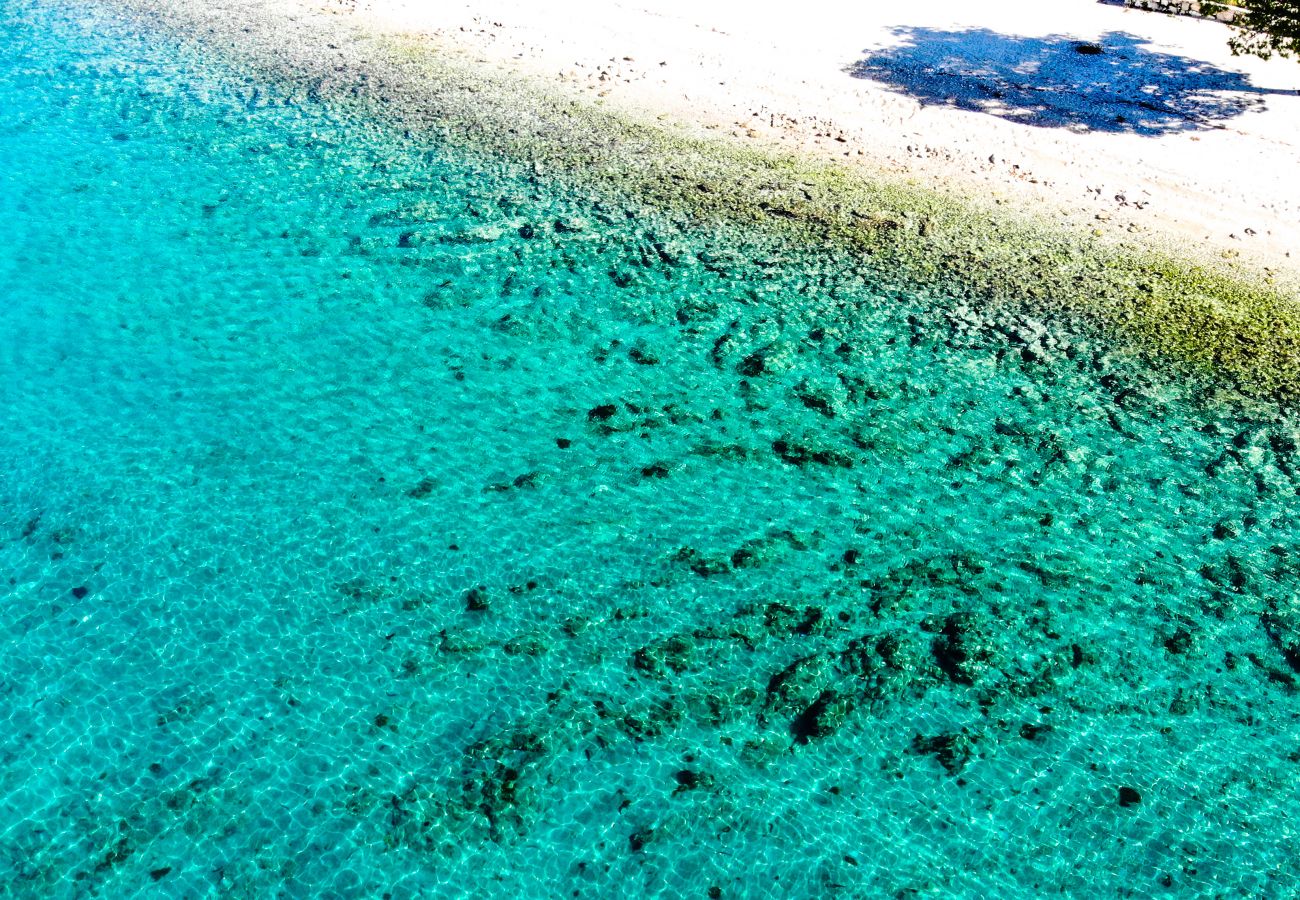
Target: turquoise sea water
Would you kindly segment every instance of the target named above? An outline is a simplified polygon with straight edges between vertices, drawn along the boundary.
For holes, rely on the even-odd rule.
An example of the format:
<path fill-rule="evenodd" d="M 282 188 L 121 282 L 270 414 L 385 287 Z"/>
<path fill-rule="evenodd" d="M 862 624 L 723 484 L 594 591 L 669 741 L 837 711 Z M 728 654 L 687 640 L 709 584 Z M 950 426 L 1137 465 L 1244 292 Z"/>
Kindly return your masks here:
<path fill-rule="evenodd" d="M 0 752 L 0 896 L 1045 896 L 1294 896 L 1300 874 L 1297 427 L 1274 410 L 1230 407 L 1060 323 L 996 318 L 943 297 L 917 297 L 845 260 L 708 224 L 682 226 L 631 198 L 589 197 L 510 160 L 469 158 L 426 138 L 398 136 L 194 58 L 84 2 L 0 1 Z"/>

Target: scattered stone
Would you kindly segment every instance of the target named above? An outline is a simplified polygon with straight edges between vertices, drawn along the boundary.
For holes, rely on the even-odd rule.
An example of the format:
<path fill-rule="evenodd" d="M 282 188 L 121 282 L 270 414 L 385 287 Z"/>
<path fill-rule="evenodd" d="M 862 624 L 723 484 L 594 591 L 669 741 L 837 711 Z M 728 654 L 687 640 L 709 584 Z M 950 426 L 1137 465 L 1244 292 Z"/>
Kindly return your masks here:
<path fill-rule="evenodd" d="M 972 756 L 975 742 L 964 729 L 959 732 L 949 732 L 927 737 L 918 733 L 913 740 L 912 749 L 914 753 L 933 756 L 950 775 L 956 775 L 966 766 Z"/>
<path fill-rule="evenodd" d="M 667 478 L 671 471 L 669 465 L 664 462 L 656 462 L 641 469 L 642 476 L 648 478 Z"/>
<path fill-rule="evenodd" d="M 683 769 L 676 772 L 674 776 L 677 786 L 673 791 L 674 795 L 699 788 L 708 788 L 714 785 L 714 779 L 711 775 L 688 769 Z"/>
<path fill-rule="evenodd" d="M 1262 616 L 1260 622 L 1270 640 L 1281 653 L 1286 662 L 1295 672 L 1300 673 L 1300 630 L 1296 626 L 1295 617 L 1285 615 L 1274 603 L 1274 608 Z"/>
<path fill-rule="evenodd" d="M 468 611 L 477 612 L 485 612 L 490 609 L 490 605 L 486 587 L 478 586 L 467 591 L 465 595 L 465 606 Z"/>
<path fill-rule="evenodd" d="M 924 646 L 913 640 L 891 634 L 867 636 L 851 640 L 839 656 L 838 664 L 841 670 L 859 679 L 861 695 L 871 700 L 881 700 L 891 696 L 901 696 L 911 689 L 929 683 L 935 674 L 933 658 Z"/>
<path fill-rule="evenodd" d="M 955 683 L 969 685 L 990 667 L 996 645 L 988 631 L 977 617 L 970 613 L 963 612 L 948 616 L 944 621 L 941 631 L 932 644 L 932 651 L 939 668 Z"/>
<path fill-rule="evenodd" d="M 826 390 L 813 386 L 805 379 L 794 390 L 795 395 L 806 408 L 813 410 L 828 418 L 834 418 L 836 414 L 834 400 Z"/>
<path fill-rule="evenodd" d="M 1227 540 L 1238 536 L 1238 531 L 1234 523 L 1228 520 L 1224 520 L 1219 522 L 1214 526 L 1213 535 L 1216 540 Z"/>
<path fill-rule="evenodd" d="M 150 870 L 150 876 L 153 881 L 158 881 L 167 875 L 172 871 L 172 867 L 167 866 L 166 866 Z"/>
<path fill-rule="evenodd" d="M 771 676 L 766 687 L 766 707 L 779 713 L 785 713 L 809 709 L 827 689 L 827 684 L 832 668 L 828 657 L 821 653 L 815 653 L 797 659 L 780 671 Z"/>
<path fill-rule="evenodd" d="M 772 449 L 784 462 L 801 467 L 809 463 L 834 467 L 853 468 L 853 460 L 846 455 L 834 450 L 820 449 L 815 449 L 791 443 L 787 438 L 780 438 L 773 442 Z"/>
<path fill-rule="evenodd" d="M 507 655 L 523 655 L 535 657 L 543 655 L 550 651 L 550 646 L 540 636 L 533 634 L 526 634 L 514 637 L 505 643 L 502 648 Z"/>
<path fill-rule="evenodd" d="M 811 635 L 824 618 L 823 609 L 808 605 L 801 610 L 779 602 L 771 602 L 764 608 L 763 621 L 765 629 L 772 634 L 784 633 L 802 635 Z"/>
<path fill-rule="evenodd" d="M 607 421 L 614 416 L 617 411 L 617 406 L 614 404 L 601 404 L 589 410 L 587 417 L 588 421 L 595 422 L 602 422 Z"/>
<path fill-rule="evenodd" d="M 679 726 L 682 720 L 681 709 L 670 699 L 666 698 L 652 704 L 639 712 L 631 712 L 621 717 L 616 723 L 622 732 L 638 742 L 661 736 L 670 730 Z"/>
<path fill-rule="evenodd" d="M 814 739 L 829 737 L 839 729 L 852 708 L 851 700 L 830 689 L 823 691 L 811 705 L 797 716 L 790 725 L 790 731 L 797 743 L 805 744 Z"/>
<path fill-rule="evenodd" d="M 77 586 L 72 589 L 71 592 L 74 598 L 80 600 L 87 596 L 90 590 L 85 586 Z"/>
<path fill-rule="evenodd" d="M 561 626 L 564 633 L 570 637 L 578 637 L 585 633 L 591 626 L 591 620 L 585 616 L 578 615 L 570 617 L 564 620 Z"/>
<path fill-rule="evenodd" d="M 679 674 L 688 669 L 693 661 L 694 645 L 689 639 L 682 635 L 674 635 L 640 648 L 633 653 L 632 663 L 635 669 L 655 677 L 663 677 L 670 673 Z"/>
<path fill-rule="evenodd" d="M 766 369 L 766 357 L 764 351 L 758 351 L 745 357 L 737 366 L 737 372 L 745 377 L 757 377 L 763 374 Z"/>
<path fill-rule="evenodd" d="M 514 489 L 531 489 L 537 487 L 542 478 L 542 473 L 534 471 L 520 475 L 508 482 L 495 483 L 483 488 L 487 492 L 505 492 Z"/>
<path fill-rule="evenodd" d="M 434 479 L 430 477 L 424 478 L 413 487 L 407 491 L 407 496 L 416 499 L 422 499 L 428 497 L 433 491 L 436 485 Z"/>
<path fill-rule="evenodd" d="M 1020 726 L 1019 733 L 1020 737 L 1026 740 L 1033 741 L 1043 734 L 1051 731 L 1051 727 L 1046 725 L 1030 723 L 1024 723 Z"/>
<path fill-rule="evenodd" d="M 1177 655 L 1183 655 L 1193 648 L 1193 637 L 1190 631 L 1182 627 L 1178 627 L 1175 631 L 1173 635 L 1164 640 L 1163 644 L 1165 648 L 1170 654 Z"/>
<path fill-rule="evenodd" d="M 629 847 L 633 853 L 638 853 L 642 851 L 646 845 L 652 841 L 654 837 L 654 829 L 647 827 L 638 830 L 632 833 L 629 838 Z"/>
<path fill-rule="evenodd" d="M 707 577 L 729 573 L 731 568 L 726 561 L 707 557 L 693 548 L 687 547 L 682 547 L 672 556 L 672 561 L 686 563 L 693 572 L 702 577 Z"/>
<path fill-rule="evenodd" d="M 1121 807 L 1130 807 L 1140 805 L 1142 801 L 1140 792 L 1135 788 L 1128 786 L 1121 786 L 1118 790 L 1118 802 Z"/>

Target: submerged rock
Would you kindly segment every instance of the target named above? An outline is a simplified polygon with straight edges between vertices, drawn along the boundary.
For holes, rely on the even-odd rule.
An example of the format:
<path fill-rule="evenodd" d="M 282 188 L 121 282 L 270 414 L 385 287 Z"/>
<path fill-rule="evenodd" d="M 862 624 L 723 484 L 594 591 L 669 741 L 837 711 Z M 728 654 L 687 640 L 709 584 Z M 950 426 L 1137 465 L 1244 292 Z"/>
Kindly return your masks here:
<path fill-rule="evenodd" d="M 490 604 L 486 587 L 482 586 L 478 586 L 467 591 L 464 598 L 465 606 L 466 610 L 474 612 L 487 612 L 490 608 Z"/>
<path fill-rule="evenodd" d="M 682 547 L 672 557 L 673 561 L 687 564 L 693 573 L 702 577 L 707 577 L 729 573 L 731 568 L 726 560 L 708 557 L 691 547 Z"/>
<path fill-rule="evenodd" d="M 824 620 L 824 612 L 820 607 L 808 606 L 798 609 L 779 602 L 771 602 L 764 608 L 763 623 L 766 630 L 772 634 L 811 635 Z"/>
<path fill-rule="evenodd" d="M 681 769 L 674 774 L 674 779 L 676 786 L 673 792 L 674 795 L 699 788 L 708 788 L 714 786 L 714 780 L 713 776 L 690 769 Z"/>
<path fill-rule="evenodd" d="M 997 645 L 984 622 L 974 614 L 965 612 L 951 615 L 946 618 L 938 635 L 933 642 L 932 651 L 939 667 L 954 683 L 970 685 L 982 674 L 991 667 L 996 653 Z"/>
<path fill-rule="evenodd" d="M 435 479 L 427 477 L 422 479 L 414 486 L 407 491 L 407 496 L 416 499 L 423 499 L 429 496 L 433 491 L 436 485 Z"/>
<path fill-rule="evenodd" d="M 684 635 L 674 635 L 640 648 L 633 653 L 632 662 L 634 668 L 646 674 L 656 677 L 664 677 L 670 673 L 680 674 L 691 666 L 695 649 L 692 641 Z"/>
<path fill-rule="evenodd" d="M 830 737 L 842 726 L 846 718 L 852 710 L 852 699 L 833 690 L 823 690 L 818 697 L 791 722 L 790 731 L 797 743 L 807 743 L 812 740 Z"/>
<path fill-rule="evenodd" d="M 797 444 L 786 438 L 779 438 L 772 443 L 773 452 L 786 463 L 801 467 L 810 464 L 817 464 L 831 467 L 852 468 L 854 464 L 850 457 L 836 450 L 809 447 Z"/>
<path fill-rule="evenodd" d="M 967 765 L 973 754 L 976 741 L 963 729 L 962 731 L 941 733 L 933 736 L 925 736 L 918 733 L 913 740 L 911 749 L 916 754 L 933 756 L 950 775 L 956 775 Z"/>
<path fill-rule="evenodd" d="M 766 709 L 779 714 L 807 710 L 827 688 L 833 669 L 830 657 L 823 653 L 815 653 L 797 659 L 770 677 L 766 686 Z"/>

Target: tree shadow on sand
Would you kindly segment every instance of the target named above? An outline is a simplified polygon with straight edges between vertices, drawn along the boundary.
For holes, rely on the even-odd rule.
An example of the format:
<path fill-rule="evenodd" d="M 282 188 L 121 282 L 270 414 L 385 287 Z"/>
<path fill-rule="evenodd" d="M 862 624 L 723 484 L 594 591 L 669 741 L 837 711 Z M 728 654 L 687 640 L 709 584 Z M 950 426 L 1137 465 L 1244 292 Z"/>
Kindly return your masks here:
<path fill-rule="evenodd" d="M 1090 43 L 1058 34 L 1039 38 L 1001 34 L 987 29 L 953 31 L 901 26 L 892 30 L 902 43 L 875 51 L 846 69 L 853 76 L 878 82 L 889 89 L 927 104 L 985 113 L 1028 125 L 1148 136 L 1223 127 L 1222 122 L 1265 106 L 1264 95 L 1294 93 L 1255 87 L 1244 74 L 1222 69 L 1208 62 L 1147 49 L 1139 36 L 1113 31 Z"/>

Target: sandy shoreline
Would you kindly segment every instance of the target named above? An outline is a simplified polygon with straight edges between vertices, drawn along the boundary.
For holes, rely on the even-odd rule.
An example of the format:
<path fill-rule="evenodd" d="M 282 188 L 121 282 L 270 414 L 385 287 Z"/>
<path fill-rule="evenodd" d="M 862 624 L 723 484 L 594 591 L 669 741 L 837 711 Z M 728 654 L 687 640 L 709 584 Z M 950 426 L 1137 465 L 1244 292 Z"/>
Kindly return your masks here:
<path fill-rule="evenodd" d="M 781 78 L 761 40 L 691 23 L 697 19 L 622 7 L 592 12 L 581 29 L 531 12 L 532 26 L 478 14 L 486 0 L 435 13 L 380 0 L 368 6 L 330 0 L 106 0 L 151 30 L 161 27 L 205 58 L 224 59 L 255 84 L 269 78 L 294 102 L 324 103 L 366 128 L 373 122 L 479 154 L 484 163 L 561 179 L 574 196 L 603 197 L 628 216 L 682 230 L 737 224 L 817 252 L 859 260 L 885 286 L 940 295 L 1014 316 L 1084 318 L 1154 359 L 1169 360 L 1249 395 L 1300 403 L 1300 268 L 1291 249 L 1300 203 L 1290 179 L 1300 97 L 1267 82 L 1177 54 L 1150 50 L 1109 22 L 1092 53 L 1078 53 L 1081 37 L 1007 38 L 982 25 L 974 57 L 968 27 L 912 24 L 911 40 L 891 48 L 825 56 L 823 77 L 850 84 L 858 115 L 824 113 L 812 79 Z M 725 57 L 749 77 L 730 76 L 709 100 L 707 68 Z M 1212 23 L 1134 14 L 1220 39 Z M 1253 159 L 1210 179 L 1194 173 L 1220 164 L 1226 152 Z M 1078 59 L 1102 59 L 1082 91 Z M 556 64 L 579 49 L 605 62 Z M 1260 67 L 1275 84 L 1293 69 L 1275 64 Z M 919 105 L 902 91 L 957 100 Z M 691 42 L 723 42 L 706 57 Z M 897 80 L 891 90 L 858 76 Z M 937 46 L 946 54 L 939 69 L 930 57 Z M 1153 78 L 1160 95 L 1144 92 Z"/>
<path fill-rule="evenodd" d="M 943 0 L 921 0 L 903 5 L 845 5 L 821 0 L 801 5 L 798 17 L 715 0 L 653 4 L 571 1 L 542 7 L 513 0 L 472 0 L 447 6 L 395 0 L 326 4 L 373 28 L 418 33 L 466 50 L 492 66 L 524 74 L 580 98 L 697 134 L 804 151 L 957 194 L 1053 213 L 1069 225 L 1139 242 L 1164 235 L 1189 254 L 1238 258 L 1269 267 L 1300 270 L 1300 180 L 1300 144 L 1300 63 L 1231 57 L 1225 25 L 1078 0 L 1039 4 L 1022 0 L 979 7 Z M 1076 42 L 1096 42 L 1104 51 L 1097 57 L 1076 53 Z"/>

